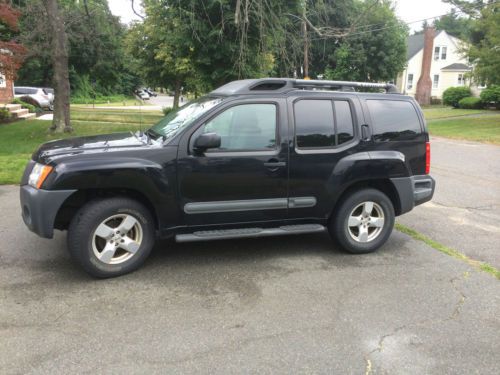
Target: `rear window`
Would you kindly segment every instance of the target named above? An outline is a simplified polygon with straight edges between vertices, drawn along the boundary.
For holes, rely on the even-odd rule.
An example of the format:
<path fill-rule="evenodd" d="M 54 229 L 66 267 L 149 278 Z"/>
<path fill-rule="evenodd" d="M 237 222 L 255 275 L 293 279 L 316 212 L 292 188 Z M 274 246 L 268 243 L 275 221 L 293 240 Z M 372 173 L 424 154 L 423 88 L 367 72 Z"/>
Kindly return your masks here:
<path fill-rule="evenodd" d="M 375 141 L 390 141 L 411 140 L 417 135 L 421 133 L 421 125 L 416 110 L 412 104 L 407 101 L 385 100 L 367 100 L 368 107 L 373 124 L 373 136 Z"/>
<path fill-rule="evenodd" d="M 30 94 L 36 94 L 38 90 L 33 88 L 15 88 L 15 94 L 19 95 Z"/>
<path fill-rule="evenodd" d="M 349 102 L 344 100 L 330 100 L 326 99 L 316 100 L 307 99 L 296 102 L 294 106 L 296 137 L 297 147 L 301 149 L 328 148 L 334 147 L 354 139 L 353 119 Z"/>

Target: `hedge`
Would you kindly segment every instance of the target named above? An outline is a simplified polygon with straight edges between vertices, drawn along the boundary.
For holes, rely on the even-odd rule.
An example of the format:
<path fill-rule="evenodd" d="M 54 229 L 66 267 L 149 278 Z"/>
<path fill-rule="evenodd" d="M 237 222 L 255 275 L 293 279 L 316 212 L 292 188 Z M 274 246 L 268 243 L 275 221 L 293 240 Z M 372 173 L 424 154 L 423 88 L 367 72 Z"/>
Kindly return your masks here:
<path fill-rule="evenodd" d="M 459 108 L 464 109 L 480 109 L 484 107 L 484 105 L 481 99 L 477 97 L 468 97 L 461 99 L 458 104 Z"/>
<path fill-rule="evenodd" d="M 456 108 L 458 108 L 458 104 L 461 99 L 469 97 L 472 95 L 471 91 L 469 87 L 464 87 L 460 86 L 462 87 L 451 87 L 447 89 L 443 92 L 443 104 L 448 105 L 450 105 Z"/>

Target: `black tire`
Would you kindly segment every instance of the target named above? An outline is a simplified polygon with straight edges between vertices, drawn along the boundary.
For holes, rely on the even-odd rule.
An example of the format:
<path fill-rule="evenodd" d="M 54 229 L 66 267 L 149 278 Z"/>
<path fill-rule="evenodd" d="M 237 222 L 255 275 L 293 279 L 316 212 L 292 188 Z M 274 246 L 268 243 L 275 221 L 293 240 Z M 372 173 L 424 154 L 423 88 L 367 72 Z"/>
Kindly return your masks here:
<path fill-rule="evenodd" d="M 388 239 L 393 229 L 395 218 L 394 208 L 391 201 L 385 194 L 378 190 L 370 188 L 355 191 L 341 201 L 329 225 L 329 230 L 330 234 L 334 239 L 345 251 L 356 254 L 370 253 L 381 247 Z M 354 238 L 356 234 L 351 234 L 348 224 L 351 212 L 365 202 L 374 202 L 378 207 L 374 210 L 378 209 L 382 211 L 384 220 L 383 225 L 377 235 L 372 239 L 366 242 L 359 242 Z M 368 227 L 368 230 L 376 230 L 378 228 Z M 352 231 L 357 231 L 355 226 Z"/>
<path fill-rule="evenodd" d="M 86 272 L 95 277 L 100 278 L 116 277 L 136 270 L 142 265 L 149 255 L 155 242 L 155 227 L 153 218 L 149 210 L 137 201 L 124 197 L 97 199 L 89 202 L 79 209 L 70 223 L 67 239 L 69 252 L 72 258 L 83 267 Z M 137 222 L 131 231 L 139 232 L 141 241 L 135 253 L 131 254 L 120 248 L 114 251 L 120 251 L 125 253 L 123 262 L 116 264 L 105 263 L 98 258 L 94 248 L 96 241 L 104 241 L 107 247 L 108 240 L 94 238 L 95 231 L 99 225 L 109 218 L 116 215 L 125 217 L 132 216 Z M 114 233 L 111 241 L 118 235 Z M 115 244 L 121 241 L 114 241 Z M 127 255 L 131 258 L 126 259 Z"/>

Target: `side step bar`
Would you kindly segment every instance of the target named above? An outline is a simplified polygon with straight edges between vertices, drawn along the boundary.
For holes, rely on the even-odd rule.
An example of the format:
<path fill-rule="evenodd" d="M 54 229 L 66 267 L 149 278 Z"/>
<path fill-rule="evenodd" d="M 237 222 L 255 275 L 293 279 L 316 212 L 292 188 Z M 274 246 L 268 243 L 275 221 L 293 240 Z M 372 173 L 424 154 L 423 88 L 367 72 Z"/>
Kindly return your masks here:
<path fill-rule="evenodd" d="M 275 228 L 251 228 L 231 229 L 217 230 L 197 231 L 190 234 L 179 234 L 175 236 L 176 242 L 188 242 L 214 240 L 225 239 L 248 238 L 272 236 L 307 233 L 312 233 L 323 232 L 327 229 L 323 225 L 315 224 L 306 224 L 302 225 L 288 225 Z"/>

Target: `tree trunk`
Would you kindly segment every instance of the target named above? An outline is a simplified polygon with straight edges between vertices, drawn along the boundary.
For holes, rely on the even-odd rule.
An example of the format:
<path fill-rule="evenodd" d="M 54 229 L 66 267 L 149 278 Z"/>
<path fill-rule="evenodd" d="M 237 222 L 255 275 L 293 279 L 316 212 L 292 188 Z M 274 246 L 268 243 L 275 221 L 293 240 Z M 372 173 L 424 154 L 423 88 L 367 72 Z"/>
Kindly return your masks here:
<path fill-rule="evenodd" d="M 180 80 L 176 80 L 175 82 L 174 95 L 173 108 L 175 109 L 179 107 L 179 102 L 181 91 L 182 84 Z"/>
<path fill-rule="evenodd" d="M 54 73 L 53 72 L 54 94 L 54 115 L 52 125 L 49 130 L 59 133 L 63 132 L 72 132 L 73 130 L 70 124 L 70 91 L 68 61 L 68 41 L 64 23 L 61 16 L 57 0 L 43 0 L 47 13 L 47 24 L 52 36 L 51 45 L 52 50 L 51 54 Z"/>

